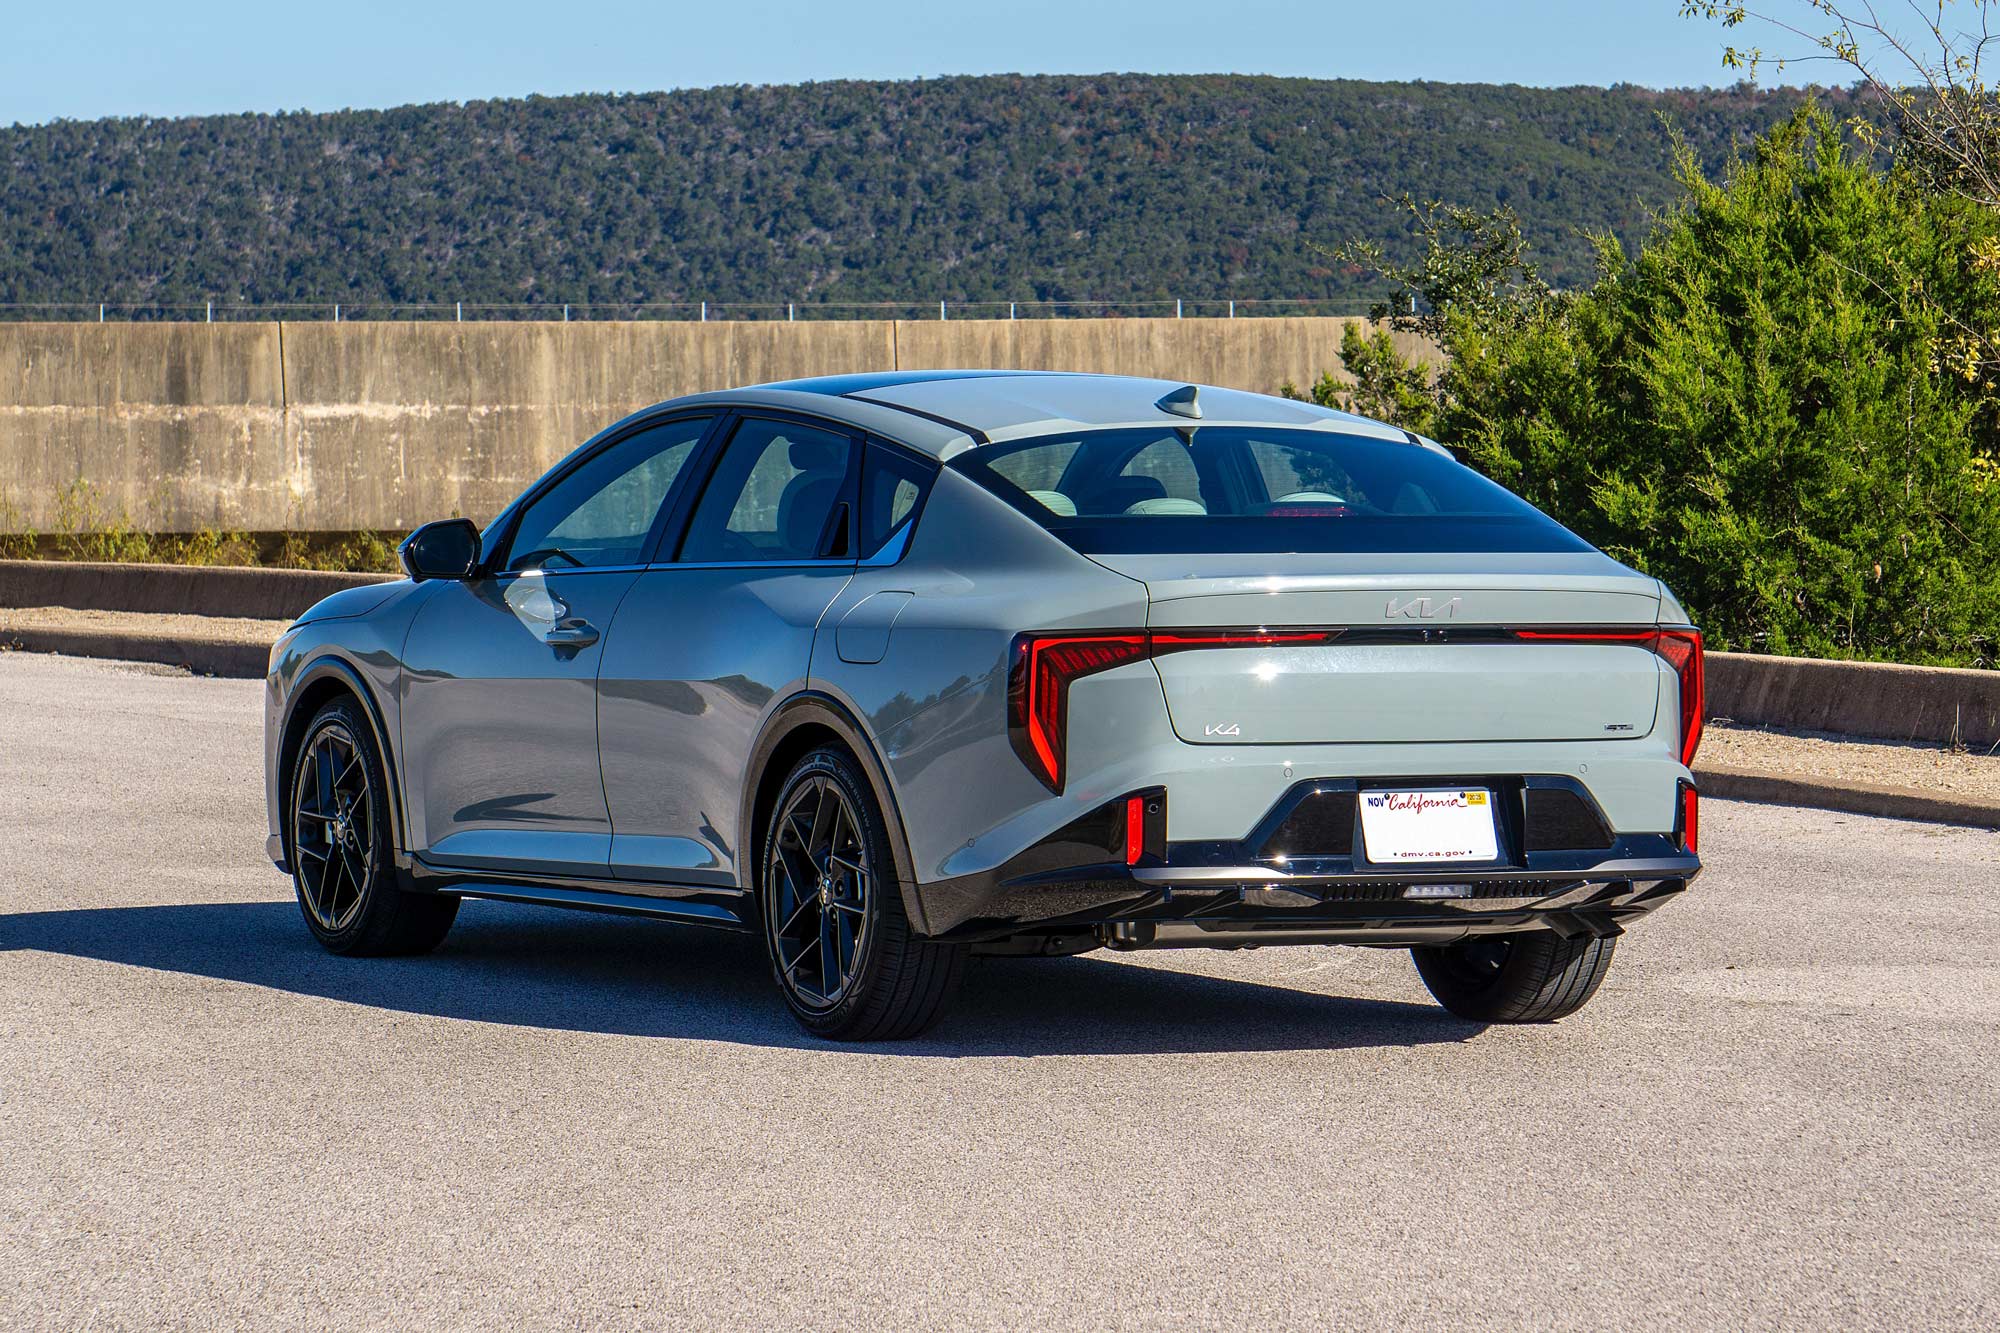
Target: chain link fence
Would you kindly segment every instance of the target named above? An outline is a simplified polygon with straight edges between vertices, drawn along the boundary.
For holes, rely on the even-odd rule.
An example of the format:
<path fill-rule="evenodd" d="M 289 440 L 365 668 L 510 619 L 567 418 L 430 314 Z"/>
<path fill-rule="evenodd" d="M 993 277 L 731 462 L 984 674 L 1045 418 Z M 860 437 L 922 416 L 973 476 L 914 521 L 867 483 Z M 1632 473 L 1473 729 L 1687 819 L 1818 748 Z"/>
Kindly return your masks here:
<path fill-rule="evenodd" d="M 726 321 L 1114 318 L 1223 318 L 1285 316 L 1358 317 L 1368 314 L 1367 305 L 1350 300 L 1308 298 L 1286 299 L 1177 299 L 1090 301 L 1074 300 L 855 302 L 515 302 L 461 302 L 394 303 L 367 300 L 269 303 L 206 301 L 198 303 L 146 302 L 0 302 L 0 320 L 83 322 L 134 321 L 221 322 L 240 321 L 463 321 L 467 320 L 572 321 Z"/>

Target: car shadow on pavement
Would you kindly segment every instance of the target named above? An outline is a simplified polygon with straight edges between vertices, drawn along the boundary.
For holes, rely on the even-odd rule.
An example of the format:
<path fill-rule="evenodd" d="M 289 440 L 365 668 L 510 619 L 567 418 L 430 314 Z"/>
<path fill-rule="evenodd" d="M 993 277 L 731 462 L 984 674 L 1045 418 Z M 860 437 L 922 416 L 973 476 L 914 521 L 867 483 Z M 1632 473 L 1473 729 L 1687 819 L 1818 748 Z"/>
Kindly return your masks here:
<path fill-rule="evenodd" d="M 761 1046 L 862 1050 L 905 1056 L 1128 1054 L 1387 1047 L 1465 1040 L 1482 1030 L 1428 1005 L 1342 997 L 1126 963 L 1102 957 L 977 960 L 956 1003 L 932 1034 L 907 1042 L 845 1047 L 812 1039 L 797 1028 L 781 1004 L 758 939 L 717 930 L 490 902 L 469 903 L 441 949 L 419 958 L 351 959 L 328 955 L 310 939 L 294 901 L 105 908 L 0 915 L 0 950 L 34 950 L 230 981 L 395 1011 L 472 1021 L 616 1035 L 731 1041 Z"/>

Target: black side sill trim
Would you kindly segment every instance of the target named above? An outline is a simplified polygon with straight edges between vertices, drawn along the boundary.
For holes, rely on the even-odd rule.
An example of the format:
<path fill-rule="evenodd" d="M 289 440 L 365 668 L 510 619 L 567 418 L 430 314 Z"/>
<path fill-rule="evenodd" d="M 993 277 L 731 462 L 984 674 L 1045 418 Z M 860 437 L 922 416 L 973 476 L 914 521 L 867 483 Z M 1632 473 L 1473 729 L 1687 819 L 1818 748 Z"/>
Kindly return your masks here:
<path fill-rule="evenodd" d="M 749 929 L 742 917 L 719 904 L 690 899 L 669 899 L 609 891 L 549 886 L 532 886 L 490 881 L 469 881 L 453 885 L 449 892 L 464 896 L 601 912 L 643 916 L 737 930 Z"/>

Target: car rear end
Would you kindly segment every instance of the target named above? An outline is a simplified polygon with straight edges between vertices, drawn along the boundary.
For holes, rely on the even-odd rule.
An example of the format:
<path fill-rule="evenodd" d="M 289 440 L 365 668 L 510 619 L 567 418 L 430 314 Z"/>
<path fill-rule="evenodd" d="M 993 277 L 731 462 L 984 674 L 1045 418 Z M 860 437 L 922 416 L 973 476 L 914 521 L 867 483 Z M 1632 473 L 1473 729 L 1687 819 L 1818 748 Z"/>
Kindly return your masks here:
<path fill-rule="evenodd" d="M 1702 719 L 1701 637 L 1658 581 L 1623 567 L 1427 443 L 1330 426 L 1319 430 L 1192 424 L 1085 431 L 981 449 L 953 465 L 1089 562 L 1144 585 L 1144 623 L 1021 625 L 1009 648 L 1008 735 L 1014 758 L 1045 792 L 974 835 L 953 861 L 974 868 L 925 893 L 929 931 L 1021 951 L 1338 942 L 1440 948 L 1474 937 L 1532 933 L 1559 941 L 1600 941 L 1683 889 L 1699 869 L 1692 759 Z"/>

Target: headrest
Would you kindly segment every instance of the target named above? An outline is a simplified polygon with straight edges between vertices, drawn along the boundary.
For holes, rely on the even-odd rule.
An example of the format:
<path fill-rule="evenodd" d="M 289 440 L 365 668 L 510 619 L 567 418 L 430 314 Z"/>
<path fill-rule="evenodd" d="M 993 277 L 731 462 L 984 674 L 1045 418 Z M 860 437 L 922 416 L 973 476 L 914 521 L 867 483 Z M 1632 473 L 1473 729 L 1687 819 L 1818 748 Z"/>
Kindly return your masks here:
<path fill-rule="evenodd" d="M 788 460 L 796 470 L 809 473 L 824 473 L 842 470 L 844 451 L 839 443 L 816 437 L 788 441 Z"/>

